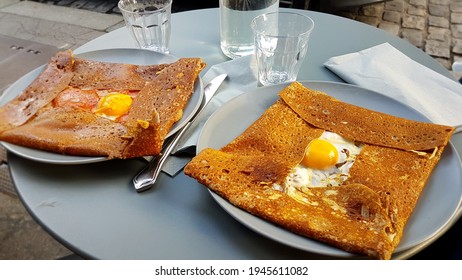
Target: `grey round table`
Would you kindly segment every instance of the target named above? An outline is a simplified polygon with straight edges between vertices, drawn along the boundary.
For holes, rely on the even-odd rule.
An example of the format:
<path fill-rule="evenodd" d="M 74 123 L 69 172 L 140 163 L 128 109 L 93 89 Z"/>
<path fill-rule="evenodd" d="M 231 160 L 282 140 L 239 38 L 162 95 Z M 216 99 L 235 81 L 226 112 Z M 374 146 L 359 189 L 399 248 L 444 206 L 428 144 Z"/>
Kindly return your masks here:
<path fill-rule="evenodd" d="M 78 165 L 57 165 L 32 161 L 9 153 L 8 160 L 13 180 L 21 200 L 33 217 L 55 238 L 76 253 L 85 258 L 100 259 L 325 259 L 330 257 L 295 249 L 272 240 L 250 230 L 227 214 L 213 199 L 205 188 L 181 173 L 172 178 L 162 174 L 156 187 L 144 193 L 137 193 L 131 185 L 132 176 L 146 164 L 141 159 L 108 161 Z M 311 16 L 316 24 L 310 43 L 309 54 L 302 67 L 298 80 L 341 81 L 338 77 L 323 67 L 323 63 L 332 56 L 358 51 L 387 41 L 413 59 L 446 76 L 451 74 L 425 53 L 403 40 L 373 27 L 344 18 L 310 11 L 298 10 Z M 209 66 L 228 60 L 221 52 L 219 45 L 219 26 L 218 9 L 205 9 L 172 14 L 171 54 L 177 57 L 202 57 Z M 119 48 L 136 48 L 125 27 L 103 35 L 74 51 L 79 53 L 102 49 Z M 430 240 L 393 257 L 398 258 L 409 258 L 434 241 Z M 454 137 L 453 142 L 460 153 L 462 142 L 461 137 Z"/>

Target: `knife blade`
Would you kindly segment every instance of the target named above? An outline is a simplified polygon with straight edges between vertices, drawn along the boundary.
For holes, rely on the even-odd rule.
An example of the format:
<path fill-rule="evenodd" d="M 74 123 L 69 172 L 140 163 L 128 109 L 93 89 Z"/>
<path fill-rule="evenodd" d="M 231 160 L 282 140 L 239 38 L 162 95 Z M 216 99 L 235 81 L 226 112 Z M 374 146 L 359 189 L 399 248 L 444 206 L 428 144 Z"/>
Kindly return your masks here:
<path fill-rule="evenodd" d="M 133 179 L 133 184 L 137 192 L 142 192 L 151 188 L 155 183 L 165 161 L 178 143 L 180 139 L 195 120 L 201 113 L 217 91 L 220 86 L 227 76 L 227 74 L 221 74 L 213 79 L 213 80 L 204 87 L 204 100 L 196 114 L 180 129 L 172 136 L 169 139 L 163 146 L 161 154 L 153 158 L 146 167 L 141 170 Z"/>

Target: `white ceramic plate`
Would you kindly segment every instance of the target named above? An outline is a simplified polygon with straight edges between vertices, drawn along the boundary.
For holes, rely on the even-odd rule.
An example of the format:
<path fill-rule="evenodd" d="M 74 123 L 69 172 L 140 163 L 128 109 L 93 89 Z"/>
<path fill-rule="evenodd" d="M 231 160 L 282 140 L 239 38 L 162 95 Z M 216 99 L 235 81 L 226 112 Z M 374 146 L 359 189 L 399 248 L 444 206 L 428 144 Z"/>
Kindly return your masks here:
<path fill-rule="evenodd" d="M 456 218 L 456 213 L 461 203 L 462 195 L 462 166 L 458 155 L 451 143 L 445 150 L 439 163 L 432 174 L 407 225 L 401 242 L 394 253 L 399 253 L 433 237 L 443 230 L 444 226 Z M 277 93 L 285 86 L 279 86 L 263 87 L 236 97 L 216 111 L 205 124 L 198 141 L 197 152 L 207 147 L 220 148 L 228 143 L 240 134 L 258 118 L 271 105 L 278 99 Z M 232 216 L 243 224 L 263 235 L 287 245 L 300 249 L 324 255 L 343 258 L 356 257 L 344 251 L 314 240 L 300 236 L 250 214 L 234 206 L 213 192 L 210 192 L 215 200 Z M 425 117 L 409 107 L 378 93 L 347 84 L 326 82 L 302 82 L 305 86 L 325 92 L 334 97 L 349 103 L 397 116 L 420 121 L 429 121 Z"/>
<path fill-rule="evenodd" d="M 106 62 L 125 63 L 139 65 L 149 65 L 165 63 L 171 63 L 177 60 L 175 57 L 151 51 L 139 49 L 107 49 L 78 54 L 75 56 L 97 61 Z M 9 151 L 26 158 L 42 162 L 57 164 L 83 164 L 108 160 L 106 157 L 93 157 L 64 155 L 30 148 L 16 145 L 4 142 L 0 143 Z M 169 137 L 181 128 L 181 126 L 191 119 L 194 114 L 198 110 L 203 98 L 203 87 L 201 79 L 199 77 L 195 84 L 194 92 L 184 111 L 182 119 L 173 125 L 167 137 Z M 45 65 L 30 72 L 11 85 L 3 94 L 0 100 L 0 106 L 6 103 L 18 95 L 45 69 Z"/>

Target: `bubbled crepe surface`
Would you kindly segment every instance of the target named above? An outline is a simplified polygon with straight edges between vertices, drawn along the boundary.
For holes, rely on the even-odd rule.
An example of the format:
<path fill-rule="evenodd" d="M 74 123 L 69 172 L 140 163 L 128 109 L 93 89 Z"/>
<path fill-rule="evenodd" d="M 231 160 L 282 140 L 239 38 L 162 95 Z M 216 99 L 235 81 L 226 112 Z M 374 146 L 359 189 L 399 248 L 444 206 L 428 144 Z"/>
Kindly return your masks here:
<path fill-rule="evenodd" d="M 414 122 L 372 111 L 339 101 L 321 92 L 310 90 L 297 83 L 293 83 L 280 92 L 281 99 L 267 109 L 261 117 L 232 142 L 219 150 L 209 148 L 200 152 L 185 168 L 185 174 L 189 175 L 238 207 L 296 233 L 322 241 L 350 252 L 374 258 L 389 259 L 400 240 L 406 223 L 426 182 L 438 160 L 453 131 L 450 127 Z M 338 187 L 304 189 L 305 203 L 299 202 L 283 192 L 273 189 L 273 184 L 281 184 L 292 169 L 302 160 L 307 144 L 321 135 L 324 130 L 329 130 L 351 139 L 363 142 L 365 146 L 350 170 L 350 176 L 344 184 Z M 364 136 L 362 127 L 372 129 L 379 135 L 388 135 L 390 126 L 394 136 L 404 139 L 418 139 L 405 144 L 406 150 L 402 150 L 402 141 L 376 141 L 375 137 Z M 438 148 L 436 154 L 429 153 L 419 154 L 408 150 L 418 150 L 426 140 L 415 136 L 428 128 L 431 134 L 444 135 L 438 139 L 430 139 L 431 145 L 425 144 L 425 148 Z M 365 125 L 363 120 L 372 115 L 372 124 Z M 383 118 L 394 123 L 383 127 Z M 348 122 L 350 126 L 340 125 Z M 305 110 L 312 107 L 316 110 Z"/>

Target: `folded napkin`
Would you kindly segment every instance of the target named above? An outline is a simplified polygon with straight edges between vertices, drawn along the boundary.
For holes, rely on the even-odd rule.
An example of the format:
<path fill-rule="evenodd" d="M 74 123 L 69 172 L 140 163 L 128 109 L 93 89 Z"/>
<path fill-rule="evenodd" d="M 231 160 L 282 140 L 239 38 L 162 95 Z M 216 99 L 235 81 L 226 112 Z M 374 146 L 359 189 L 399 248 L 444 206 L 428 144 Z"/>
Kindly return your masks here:
<path fill-rule="evenodd" d="M 389 44 L 385 43 L 357 52 L 330 58 L 324 65 L 347 82 L 372 90 L 379 92 L 410 106 L 429 118 L 432 122 L 446 125 L 457 126 L 462 124 L 462 85 L 418 63 L 405 55 Z"/>
<path fill-rule="evenodd" d="M 173 176 L 179 172 L 186 164 L 190 160 L 189 156 L 179 155 L 183 151 L 195 151 L 195 147 L 199 137 L 200 132 L 206 121 L 219 107 L 231 99 L 247 91 L 254 90 L 257 86 L 257 67 L 254 55 L 250 55 L 214 65 L 206 72 L 202 78 L 204 86 L 217 76 L 221 74 L 228 74 L 227 78 L 220 87 L 217 92 L 201 114 L 194 122 L 181 139 L 172 154 L 178 154 L 178 156 L 172 156 L 168 157 L 162 169 L 166 173 Z"/>

